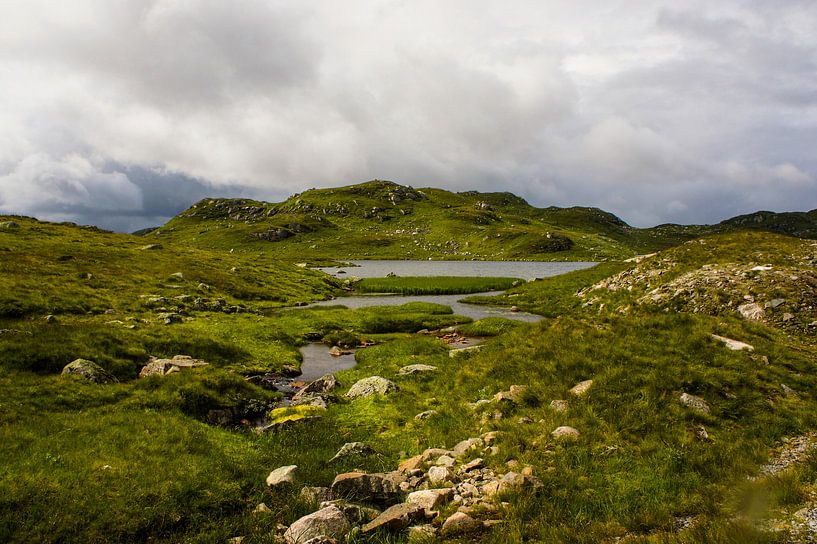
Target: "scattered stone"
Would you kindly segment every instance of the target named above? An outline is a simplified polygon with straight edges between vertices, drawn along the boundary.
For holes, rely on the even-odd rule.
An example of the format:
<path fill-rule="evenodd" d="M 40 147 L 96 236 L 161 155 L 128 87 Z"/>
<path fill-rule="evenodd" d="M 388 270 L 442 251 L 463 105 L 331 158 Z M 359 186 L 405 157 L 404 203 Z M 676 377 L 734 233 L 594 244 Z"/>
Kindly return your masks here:
<path fill-rule="evenodd" d="M 64 367 L 62 371 L 62 375 L 78 375 L 94 383 L 101 384 L 117 383 L 118 381 L 115 377 L 100 366 L 94 362 L 84 359 L 76 359 Z"/>
<path fill-rule="evenodd" d="M 789 396 L 798 396 L 798 395 L 797 391 L 783 383 L 781 383 L 781 388 L 784 394 L 784 395 Z"/>
<path fill-rule="evenodd" d="M 710 414 L 710 407 L 703 398 L 686 393 L 681 393 L 679 400 L 683 405 L 697 412 L 704 414 Z"/>
<path fill-rule="evenodd" d="M 144 250 L 159 250 L 164 248 L 161 244 L 150 244 L 148 245 L 143 246 L 139 249 Z"/>
<path fill-rule="evenodd" d="M 466 473 L 476 469 L 484 468 L 484 460 L 481 458 L 475 458 L 475 459 L 461 466 L 461 472 Z"/>
<path fill-rule="evenodd" d="M 276 469 L 271 472 L 266 479 L 266 484 L 271 487 L 273 487 L 284 484 L 291 484 L 295 483 L 297 477 L 298 471 L 297 465 L 290 465 L 286 466 L 283 466 Z"/>
<path fill-rule="evenodd" d="M 568 426 L 560 426 L 551 432 L 551 436 L 557 439 L 576 439 L 580 437 L 580 432 L 576 429 L 572 427 Z"/>
<path fill-rule="evenodd" d="M 488 399 L 480 399 L 472 403 L 468 403 L 467 406 L 472 410 L 476 410 L 483 406 L 490 404 L 492 401 Z"/>
<path fill-rule="evenodd" d="M 460 348 L 451 349 L 449 352 L 449 355 L 452 359 L 461 355 L 476 352 L 482 349 L 483 345 L 481 344 Z"/>
<path fill-rule="evenodd" d="M 737 310 L 743 318 L 754 321 L 762 321 L 764 317 L 764 310 L 758 303 L 752 302 L 738 306 Z"/>
<path fill-rule="evenodd" d="M 703 426 L 699 426 L 696 430 L 696 437 L 700 440 L 705 441 L 709 441 L 709 436 L 707 431 L 705 427 Z"/>
<path fill-rule="evenodd" d="M 440 466 L 448 467 L 452 467 L 455 463 L 455 459 L 448 455 L 442 455 L 436 460 L 435 465 Z"/>
<path fill-rule="evenodd" d="M 184 369 L 190 369 L 209 365 L 204 360 L 195 359 L 186 355 L 177 355 L 170 359 L 158 359 L 151 356 L 146 365 L 140 370 L 138 377 L 143 378 L 154 375 L 163 376 Z"/>
<path fill-rule="evenodd" d="M 12 230 L 19 229 L 20 225 L 17 223 L 13 221 L 3 221 L 5 222 L 0 222 L 0 229 L 8 230 Z"/>
<path fill-rule="evenodd" d="M 172 312 L 159 313 L 158 318 L 166 325 L 170 325 L 176 323 L 180 323 L 184 320 L 180 314 Z"/>
<path fill-rule="evenodd" d="M 287 544 L 304 544 L 311 539 L 318 537 L 327 536 L 331 538 L 341 538 L 348 533 L 351 527 L 344 513 L 337 506 L 331 505 L 318 511 L 303 517 L 293 523 L 284 534 L 284 538 Z"/>
<path fill-rule="evenodd" d="M 589 390 L 593 384 L 593 380 L 586 380 L 581 382 L 577 384 L 569 390 L 569 393 L 575 396 L 581 396 L 585 394 Z"/>
<path fill-rule="evenodd" d="M 429 483 L 433 485 L 441 484 L 446 482 L 450 480 L 453 475 L 452 471 L 449 467 L 439 466 L 434 466 L 429 469 L 427 475 Z"/>
<path fill-rule="evenodd" d="M 404 376 L 438 371 L 438 367 L 430 365 L 422 364 L 414 364 L 406 366 L 399 369 L 397 375 Z"/>
<path fill-rule="evenodd" d="M 445 536 L 451 536 L 471 532 L 482 528 L 482 524 L 463 512 L 456 512 L 446 519 L 441 528 L 441 534 Z"/>
<path fill-rule="evenodd" d="M 414 419 L 419 420 L 424 420 L 428 419 L 433 416 L 438 414 L 439 413 L 435 410 L 429 410 L 422 412 L 414 416 Z"/>
<path fill-rule="evenodd" d="M 198 284 L 197 288 L 200 290 L 207 291 L 211 289 L 211 286 L 205 283 L 202 282 Z"/>
<path fill-rule="evenodd" d="M 509 308 L 509 311 L 512 312 L 517 313 L 515 312 L 520 312 L 520 308 L 519 307 L 514 305 Z"/>
<path fill-rule="evenodd" d="M 425 512 L 422 506 L 412 503 L 400 503 L 389 508 L 372 521 L 363 526 L 362 532 L 367 533 L 381 528 L 394 531 L 399 531 L 405 529 L 410 525 L 425 518 Z"/>
<path fill-rule="evenodd" d="M 396 384 L 380 376 L 372 376 L 360 380 L 354 384 L 346 394 L 348 398 L 353 399 L 371 396 L 376 394 L 383 395 L 399 390 Z"/>
<path fill-rule="evenodd" d="M 763 305 L 767 308 L 775 309 L 781 305 L 785 303 L 785 299 L 779 298 L 775 298 Z"/>
<path fill-rule="evenodd" d="M 785 312 L 782 317 L 782 321 L 785 322 L 792 320 L 794 317 L 793 313 Z"/>
<path fill-rule="evenodd" d="M 496 402 L 500 402 L 505 401 L 517 404 L 521 401 L 521 397 L 523 393 L 527 390 L 527 386 L 516 385 L 512 385 L 508 391 L 503 391 L 496 394 L 493 399 Z"/>
<path fill-rule="evenodd" d="M 46 323 L 53 324 L 58 322 L 57 318 L 53 315 L 49 314 L 44 317 L 44 320 Z"/>
<path fill-rule="evenodd" d="M 333 374 L 327 374 L 311 382 L 302 388 L 299 392 L 294 395 L 293 400 L 298 400 L 298 399 L 311 394 L 317 394 L 328 393 L 341 385 L 337 380 Z"/>
<path fill-rule="evenodd" d="M 470 438 L 460 442 L 454 446 L 453 451 L 455 457 L 461 457 L 470 450 L 479 448 L 484 446 L 483 440 L 479 438 Z"/>
<path fill-rule="evenodd" d="M 806 459 L 809 455 L 817 446 L 817 433 L 813 433 L 795 437 L 785 440 L 783 445 L 769 461 L 769 462 L 761 467 L 760 474 L 767 476 L 777 474 L 794 464 Z"/>
<path fill-rule="evenodd" d="M 405 477 L 399 471 L 387 473 L 374 473 L 350 472 L 337 475 L 331 487 L 333 496 L 356 500 L 389 502 L 398 499 L 401 494 L 400 483 L 405 481 Z"/>
<path fill-rule="evenodd" d="M 749 351 L 753 351 L 754 347 L 746 343 L 742 342 L 732 339 L 713 334 L 712 333 L 712 338 L 721 342 L 729 349 L 735 351 L 745 350 Z"/>
<path fill-rule="evenodd" d="M 337 346 L 332 346 L 329 351 L 329 354 L 334 357 L 339 357 L 343 355 L 343 351 Z"/>
<path fill-rule="evenodd" d="M 562 412 L 567 411 L 569 407 L 569 403 L 565 400 L 559 399 L 551 401 L 550 406 L 553 409 L 558 412 Z"/>
<path fill-rule="evenodd" d="M 534 421 L 533 419 L 527 416 L 523 416 L 518 419 L 518 424 L 523 425 L 525 425 L 533 423 Z"/>
<path fill-rule="evenodd" d="M 490 431 L 485 433 L 480 437 L 483 441 L 486 446 L 492 445 L 500 435 L 500 431 Z"/>
<path fill-rule="evenodd" d="M 403 461 L 398 465 L 398 470 L 401 472 L 409 472 L 420 469 L 426 461 L 422 455 L 417 455 Z"/>
<path fill-rule="evenodd" d="M 333 497 L 331 489 L 327 487 L 303 487 L 299 494 L 301 499 L 308 503 L 319 504 L 323 502 L 331 501 Z"/>
<path fill-rule="evenodd" d="M 413 543 L 428 542 L 436 536 L 436 529 L 433 525 L 427 524 L 420 525 L 409 527 L 408 532 L 408 542 Z"/>
<path fill-rule="evenodd" d="M 431 489 L 415 491 L 409 494 L 406 498 L 406 502 L 417 505 L 429 512 L 434 510 L 448 502 L 452 499 L 454 492 L 452 488 L 439 488 L 437 489 Z"/>
<path fill-rule="evenodd" d="M 335 455 L 330 459 L 329 463 L 351 456 L 365 456 L 374 454 L 375 452 L 371 447 L 364 443 L 360 442 L 353 442 L 349 443 L 345 443 Z"/>
<path fill-rule="evenodd" d="M 262 502 L 257 505 L 253 510 L 253 514 L 267 514 L 272 512 L 272 511 L 266 504 Z"/>

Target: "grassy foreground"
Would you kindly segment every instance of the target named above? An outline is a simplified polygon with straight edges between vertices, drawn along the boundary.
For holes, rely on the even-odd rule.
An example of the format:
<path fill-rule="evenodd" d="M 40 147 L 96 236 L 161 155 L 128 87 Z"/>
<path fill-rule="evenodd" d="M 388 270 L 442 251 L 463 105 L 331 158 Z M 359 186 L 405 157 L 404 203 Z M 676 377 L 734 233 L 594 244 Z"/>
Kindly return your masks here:
<path fill-rule="evenodd" d="M 527 324 L 492 318 L 472 323 L 435 303 L 352 310 L 337 306 L 293 310 L 284 306 L 340 293 L 338 282 L 267 255 L 165 246 L 151 251 L 137 238 L 15 219 L 22 228 L 1 234 L 0 401 L 0 542 L 222 542 L 243 535 L 245 544 L 275 542 L 275 528 L 315 509 L 298 498 L 300 485 L 328 485 L 336 474 L 349 470 L 392 471 L 401 458 L 493 430 L 500 431 L 496 451 L 482 454 L 490 467 L 505 473 L 511 461 L 530 468 L 544 486 L 537 492 L 510 492 L 501 497 L 500 526 L 459 541 L 597 543 L 788 542 L 794 513 L 810 505 L 817 488 L 817 457 L 813 454 L 774 476 L 754 478 L 785 438 L 805 434 L 817 427 L 815 352 L 805 296 L 816 252 L 810 242 L 759 233 L 737 233 L 686 244 L 639 263 L 613 263 L 517 286 L 494 302 L 546 314 L 540 323 Z M 374 340 L 377 345 L 357 351 L 358 366 L 337 374 L 343 388 L 321 417 L 273 433 L 255 434 L 242 422 L 270 412 L 279 395 L 247 382 L 243 377 L 299 364 L 298 346 L 314 338 L 352 346 Z M 134 379 L 149 355 L 169 357 L 180 353 L 204 359 L 211 365 L 160 377 Z M 441 339 L 413 332 L 459 325 L 464 333 L 491 337 L 480 351 L 452 358 Z M 57 373 L 78 356 L 94 360 L 119 378 L 120 383 L 101 386 Z M 400 391 L 348 402 L 341 395 L 357 380 L 376 374 L 396 381 Z M 746 301 L 744 294 L 759 302 L 784 298 L 761 322 L 741 318 L 733 302 Z M 302 476 L 298 486 L 272 490 L 263 481 L 272 468 L 298 464 Z M 378 454 L 328 463 L 341 444 L 358 440 L 368 443 Z M 521 402 L 472 406 L 515 384 L 529 386 Z M 710 413 L 696 413 L 679 402 L 682 392 L 705 398 Z M 406 535 L 382 533 L 352 537 L 352 542 L 404 542 Z M 806 283 L 766 283 L 758 264 Z M 397 370 L 409 364 L 434 364 L 436 373 L 400 377 Z M 712 334 L 748 342 L 755 351 L 729 351 Z M 576 441 L 557 441 L 550 432 L 566 424 L 582 433 Z M 567 390 L 587 378 L 594 382 L 585 396 L 573 397 Z M 697 291 L 720 305 L 682 302 Z M 215 425 L 212 411 L 230 413 L 230 423 Z M 552 400 L 568 400 L 566 412 L 552 409 Z M 430 409 L 437 413 L 421 421 L 413 416 Z M 252 513 L 262 501 L 271 511 Z M 667 290 L 677 297 L 651 299 Z M 180 316 L 165 325 L 165 313 Z"/>

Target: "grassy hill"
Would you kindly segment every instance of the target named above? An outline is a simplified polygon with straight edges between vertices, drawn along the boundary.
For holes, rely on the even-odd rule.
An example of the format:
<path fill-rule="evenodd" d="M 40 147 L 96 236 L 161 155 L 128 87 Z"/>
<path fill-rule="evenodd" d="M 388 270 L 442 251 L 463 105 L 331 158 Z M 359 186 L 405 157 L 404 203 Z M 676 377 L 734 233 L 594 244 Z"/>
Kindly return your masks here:
<path fill-rule="evenodd" d="M 469 510 L 474 519 L 499 522 L 464 535 L 411 537 L 404 531 L 352 532 L 348 543 L 451 542 L 677 543 L 808 542 L 817 493 L 817 380 L 814 332 L 817 328 L 817 241 L 734 226 L 632 229 L 610 214 L 591 209 L 534 209 L 513 195 L 416 191 L 380 182 L 342 189 L 311 191 L 280 204 L 212 200 L 200 203 L 156 232 L 137 237 L 19 217 L 0 217 L 0 533 L 2 542 L 224 542 L 241 535 L 245 544 L 279 542 L 281 529 L 318 507 L 300 494 L 303 486 L 329 486 L 337 474 L 353 470 L 392 471 L 402 461 L 429 448 L 452 448 L 463 439 L 484 437 L 483 444 L 456 461 L 455 468 L 478 457 L 494 476 L 517 473 L 527 485 L 507 487 Z M 344 294 L 342 283 L 297 264 L 352 256 L 388 256 L 411 239 L 415 257 L 473 258 L 504 249 L 506 259 L 525 244 L 556 240 L 560 234 L 575 241 L 570 249 L 525 256 L 589 256 L 598 243 L 611 258 L 677 243 L 649 257 L 606 262 L 586 270 L 516 285 L 500 298 L 472 297 L 473 301 L 519 307 L 546 316 L 536 324 L 494 318 L 474 322 L 432 302 L 350 310 L 341 305 L 297 309 L 294 305 Z M 357 367 L 336 373 L 341 387 L 327 395 L 328 408 L 280 408 L 281 395 L 256 378 L 282 375 L 300 364 L 299 346 L 317 341 L 359 347 Z M 207 366 L 136 378 L 150 357 L 170 358 L 177 354 L 204 360 Z M 77 357 L 94 361 L 119 380 L 102 385 L 59 372 Z M 357 380 L 375 375 L 395 381 L 398 391 L 355 400 L 344 396 Z M 487 338 L 481 349 L 452 355 L 445 339 L 452 329 Z M 263 481 L 273 468 L 295 464 L 301 472 L 297 484 L 272 488 Z M 344 443 L 363 441 L 377 453 L 329 461 Z M 447 234 L 474 243 L 447 254 L 435 244 Z M 272 422 L 294 421 L 271 432 L 255 432 L 249 422 L 263 417 Z M 747 343 L 754 349 L 731 351 L 713 334 Z M 400 374 L 409 363 L 438 367 L 427 374 Z M 392 278 L 395 289 L 427 289 L 407 278 Z M 566 425 L 580 432 L 575 438 L 558 438 L 551 433 Z M 444 287 L 466 293 L 477 281 L 472 278 Z M 786 215 L 762 221 L 780 230 L 791 223 Z M 441 505 L 437 528 L 460 504 Z M 572 394 L 571 387 L 592 379 L 585 394 Z M 704 403 L 706 410 L 684 403 L 691 395 Z M 422 235 L 395 233 L 410 225 Z M 495 242 L 487 232 L 512 241 Z"/>
<path fill-rule="evenodd" d="M 415 189 L 387 181 L 375 181 L 333 189 L 313 189 L 276 204 L 243 199 L 207 199 L 200 201 L 159 229 L 149 230 L 144 236 L 151 240 L 171 240 L 191 246 L 213 249 L 256 250 L 270 251 L 280 258 L 308 260 L 388 258 L 393 259 L 462 259 L 599 260 L 624 258 L 669 247 L 702 235 L 750 228 L 817 238 L 817 212 L 798 214 L 778 214 L 763 212 L 742 218 L 735 218 L 713 226 L 697 225 L 661 225 L 646 229 L 633 228 L 614 215 L 595 208 L 536 208 L 511 193 L 452 192 L 431 188 Z"/>

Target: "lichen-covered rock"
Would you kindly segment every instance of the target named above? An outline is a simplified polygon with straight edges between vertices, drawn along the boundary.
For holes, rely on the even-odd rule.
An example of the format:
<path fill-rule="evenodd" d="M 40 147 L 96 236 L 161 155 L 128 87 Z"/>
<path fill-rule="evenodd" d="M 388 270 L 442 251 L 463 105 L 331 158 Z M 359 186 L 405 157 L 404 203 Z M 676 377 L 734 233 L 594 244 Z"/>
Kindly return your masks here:
<path fill-rule="evenodd" d="M 111 374 L 94 362 L 84 359 L 76 359 L 63 368 L 62 374 L 67 375 L 78 375 L 94 383 L 102 384 L 115 383 L 119 381 Z"/>
<path fill-rule="evenodd" d="M 764 316 L 764 310 L 759 304 L 754 302 L 751 302 L 740 305 L 737 309 L 741 316 L 746 319 L 754 321 L 762 321 Z"/>
<path fill-rule="evenodd" d="M 455 457 L 460 457 L 469 451 L 475 449 L 479 448 L 484 446 L 484 441 L 480 438 L 470 438 L 460 442 L 454 446 L 453 451 Z"/>
<path fill-rule="evenodd" d="M 576 429 L 572 427 L 568 426 L 560 426 L 550 433 L 555 439 L 576 439 L 580 437 L 580 432 Z"/>
<path fill-rule="evenodd" d="M 429 483 L 433 485 L 442 484 L 446 482 L 450 481 L 453 476 L 453 472 L 450 467 L 440 466 L 432 466 L 428 471 L 427 475 Z"/>
<path fill-rule="evenodd" d="M 589 380 L 585 380 L 577 384 L 569 390 L 569 393 L 575 396 L 582 396 L 587 393 L 587 391 L 591 388 L 593 384 L 593 379 Z"/>
<path fill-rule="evenodd" d="M 151 356 L 146 365 L 140 371 L 138 377 L 143 378 L 154 375 L 162 376 L 179 370 L 186 369 L 196 368 L 209 365 L 206 361 L 195 359 L 186 355 L 177 355 L 170 359 L 159 359 Z"/>
<path fill-rule="evenodd" d="M 303 487 L 300 491 L 299 495 L 301 499 L 308 503 L 319 504 L 323 502 L 332 500 L 333 496 L 330 488 L 326 487 Z"/>
<path fill-rule="evenodd" d="M 333 374 L 326 374 L 303 387 L 293 398 L 293 400 L 298 400 L 304 396 L 327 393 L 340 386 L 340 384 Z"/>
<path fill-rule="evenodd" d="M 399 389 L 396 384 L 380 376 L 373 376 L 359 380 L 354 384 L 346 394 L 348 398 L 353 399 L 371 396 L 376 394 L 385 395 L 398 390 Z"/>
<path fill-rule="evenodd" d="M 441 530 L 441 534 L 444 536 L 450 536 L 475 531 L 482 528 L 482 524 L 465 513 L 457 512 L 447 518 L 443 524 Z"/>
<path fill-rule="evenodd" d="M 422 364 L 413 364 L 402 367 L 398 371 L 397 375 L 403 376 L 434 372 L 438 370 L 438 367 L 430 365 Z"/>
<path fill-rule="evenodd" d="M 375 452 L 371 447 L 364 443 L 360 442 L 345 443 L 334 456 L 330 459 L 330 463 L 340 459 L 351 456 L 365 456 L 374 454 Z"/>
<path fill-rule="evenodd" d="M 284 534 L 284 538 L 287 544 L 304 544 L 311 539 L 324 536 L 332 538 L 341 538 L 348 533 L 351 527 L 344 513 L 337 506 L 331 505 L 318 511 L 303 517 L 293 523 Z"/>
<path fill-rule="evenodd" d="M 437 489 L 430 489 L 414 491 L 406 497 L 406 502 L 417 505 L 428 511 L 434 510 L 450 501 L 453 496 L 453 489 L 449 488 L 441 488 Z"/>
<path fill-rule="evenodd" d="M 399 471 L 386 473 L 374 473 L 350 472 L 337 475 L 331 487 L 334 496 L 353 500 L 376 501 L 390 502 L 395 501 L 401 496 L 400 483 L 406 479 Z"/>
<path fill-rule="evenodd" d="M 697 412 L 701 413 L 706 414 L 710 413 L 710 408 L 708 404 L 703 398 L 693 395 L 686 393 L 682 393 L 679 399 L 682 404 L 687 407 Z"/>
<path fill-rule="evenodd" d="M 569 406 L 568 401 L 560 399 L 555 400 L 551 401 L 550 406 L 552 409 L 558 412 L 563 412 L 568 410 Z"/>

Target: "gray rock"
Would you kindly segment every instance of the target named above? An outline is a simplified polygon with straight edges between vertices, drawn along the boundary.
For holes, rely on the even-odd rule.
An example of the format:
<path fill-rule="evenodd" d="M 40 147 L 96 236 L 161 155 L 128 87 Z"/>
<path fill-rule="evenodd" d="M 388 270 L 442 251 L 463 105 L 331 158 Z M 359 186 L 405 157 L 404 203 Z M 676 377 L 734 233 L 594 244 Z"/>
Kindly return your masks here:
<path fill-rule="evenodd" d="M 414 416 L 414 419 L 419 420 L 425 420 L 435 415 L 437 415 L 438 412 L 435 410 L 429 410 L 422 412 Z"/>
<path fill-rule="evenodd" d="M 710 407 L 703 398 L 686 393 L 681 393 L 679 400 L 683 405 L 699 413 L 708 414 L 710 413 Z"/>
<path fill-rule="evenodd" d="M 580 432 L 576 429 L 572 427 L 568 426 L 560 426 L 551 432 L 551 436 L 557 439 L 576 439 L 580 437 Z"/>
<path fill-rule="evenodd" d="M 438 367 L 430 365 L 422 364 L 413 364 L 402 367 L 398 371 L 398 375 L 403 376 L 419 374 L 424 373 L 434 372 L 438 370 Z"/>
<path fill-rule="evenodd" d="M 450 488 L 439 488 L 437 489 L 430 489 L 415 491 L 409 494 L 406 498 L 406 502 L 417 505 L 428 512 L 434 510 L 450 501 L 453 497 L 454 491 Z"/>
<path fill-rule="evenodd" d="M 567 411 L 569 407 L 569 403 L 565 400 L 558 399 L 551 401 L 550 406 L 553 409 L 558 412 L 562 412 Z"/>
<path fill-rule="evenodd" d="M 20 225 L 17 223 L 13 221 L 7 221 L 3 222 L 0 222 L 0 229 L 9 230 L 19 229 Z"/>
<path fill-rule="evenodd" d="M 779 298 L 775 298 L 765 304 L 765 307 L 774 309 L 785 303 L 785 299 Z"/>
<path fill-rule="evenodd" d="M 443 524 L 441 530 L 441 534 L 444 536 L 453 536 L 478 530 L 482 528 L 482 524 L 468 515 L 461 512 L 456 512 L 447 518 Z"/>
<path fill-rule="evenodd" d="M 451 480 L 453 475 L 453 471 L 449 467 L 439 466 L 432 466 L 428 471 L 427 475 L 429 483 L 433 485 L 441 484 Z"/>
<path fill-rule="evenodd" d="M 351 527 L 344 513 L 337 506 L 331 505 L 318 511 L 303 517 L 293 523 L 284 534 L 284 538 L 287 544 L 304 544 L 311 539 L 319 537 L 341 538 L 347 534 Z"/>
<path fill-rule="evenodd" d="M 758 303 L 752 302 L 738 306 L 737 310 L 743 318 L 754 321 L 762 321 L 764 317 L 764 310 Z"/>
<path fill-rule="evenodd" d="M 455 463 L 455 459 L 448 455 L 442 455 L 436 460 L 435 465 L 440 466 L 448 467 L 452 467 Z"/>
<path fill-rule="evenodd" d="M 94 362 L 83 359 L 76 359 L 64 367 L 62 371 L 62 375 L 78 375 L 94 383 L 101 384 L 115 383 L 119 381 L 111 374 Z"/>
<path fill-rule="evenodd" d="M 722 343 L 729 349 L 735 351 L 745 350 L 749 351 L 753 351 L 754 347 L 746 343 L 735 340 L 717 335 L 711 334 L 712 338 Z"/>
<path fill-rule="evenodd" d="M 158 314 L 159 319 L 166 325 L 170 325 L 176 323 L 181 323 L 183 320 L 181 315 L 177 313 L 168 312 Z"/>
<path fill-rule="evenodd" d="M 402 495 L 400 485 L 406 478 L 399 471 L 387 473 L 372 473 L 352 472 L 340 474 L 336 476 L 331 487 L 333 496 L 354 500 L 391 502 L 396 500 Z"/>
<path fill-rule="evenodd" d="M 341 385 L 337 380 L 333 374 L 327 374 L 309 383 L 294 395 L 293 400 L 297 400 L 307 395 L 314 394 L 321 394 L 330 392 Z"/>
<path fill-rule="evenodd" d="M 569 393 L 575 396 L 583 396 L 590 389 L 593 384 L 593 379 L 580 382 L 570 389 Z"/>
<path fill-rule="evenodd" d="M 143 246 L 139 249 L 144 250 L 156 250 L 163 249 L 163 246 L 160 244 L 151 244 Z"/>
<path fill-rule="evenodd" d="M 138 377 L 143 378 L 150 376 L 157 375 L 161 376 L 184 369 L 189 369 L 207 366 L 207 362 L 184 355 L 177 355 L 170 359 L 159 359 L 151 356 L 146 365 L 140 371 Z"/>
<path fill-rule="evenodd" d="M 380 376 L 372 376 L 360 380 L 354 384 L 346 394 L 348 398 L 353 399 L 370 396 L 378 394 L 383 395 L 399 390 L 396 384 Z"/>
<path fill-rule="evenodd" d="M 425 518 L 425 512 L 422 506 L 411 503 L 400 503 L 389 508 L 372 521 L 363 526 L 362 532 L 366 533 L 380 529 L 385 529 L 395 531 L 399 531 L 406 528 L 410 525 Z"/>
<path fill-rule="evenodd" d="M 479 438 L 470 438 L 460 442 L 453 447 L 453 452 L 456 457 L 461 457 L 470 450 L 479 448 L 483 446 L 484 444 L 483 440 Z"/>
<path fill-rule="evenodd" d="M 276 469 L 271 472 L 266 479 L 266 484 L 271 487 L 278 486 L 284 484 L 293 484 L 297 480 L 298 468 L 296 465 L 289 465 L 287 466 L 283 466 Z"/>
<path fill-rule="evenodd" d="M 331 458 L 329 462 L 333 462 L 350 456 L 365 456 L 374 454 L 375 452 L 371 447 L 364 443 L 360 442 L 351 442 L 343 445 L 335 455 Z"/>

